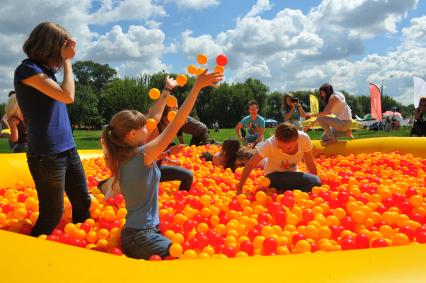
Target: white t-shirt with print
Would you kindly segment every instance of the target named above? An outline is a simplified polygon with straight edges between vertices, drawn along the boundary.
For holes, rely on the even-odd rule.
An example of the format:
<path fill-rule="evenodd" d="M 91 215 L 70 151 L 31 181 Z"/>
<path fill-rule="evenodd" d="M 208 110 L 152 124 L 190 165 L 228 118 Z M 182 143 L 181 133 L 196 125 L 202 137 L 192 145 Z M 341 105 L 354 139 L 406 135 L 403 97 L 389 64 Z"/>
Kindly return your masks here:
<path fill-rule="evenodd" d="M 267 160 L 264 170 L 265 175 L 275 172 L 298 172 L 298 164 L 303 158 L 304 153 L 312 150 L 313 146 L 311 141 L 308 135 L 304 132 L 298 131 L 299 136 L 297 140 L 298 150 L 296 153 L 292 155 L 285 153 L 277 146 L 275 136 L 273 136 L 266 140 L 264 144 L 258 149 L 258 153 Z"/>

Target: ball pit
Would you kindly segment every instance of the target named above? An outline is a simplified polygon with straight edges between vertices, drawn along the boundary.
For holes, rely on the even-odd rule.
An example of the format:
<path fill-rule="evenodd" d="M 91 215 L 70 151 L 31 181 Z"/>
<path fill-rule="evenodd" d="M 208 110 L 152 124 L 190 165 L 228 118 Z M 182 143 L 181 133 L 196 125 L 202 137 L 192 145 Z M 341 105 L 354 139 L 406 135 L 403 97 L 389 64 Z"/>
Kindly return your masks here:
<path fill-rule="evenodd" d="M 254 279 L 256 270 L 278 269 L 263 276 L 270 278 L 286 265 L 296 277 L 295 269 L 299 271 L 298 278 L 305 278 L 303 272 L 307 263 L 325 277 L 328 272 L 317 267 L 332 268 L 332 275 L 350 276 L 341 272 L 347 268 L 341 263 L 350 260 L 351 264 L 383 275 L 377 278 L 393 278 L 389 275 L 398 271 L 414 280 L 426 269 L 420 255 L 425 252 L 426 234 L 426 166 L 424 141 L 420 139 L 370 139 L 367 145 L 363 140 L 339 143 L 324 150 L 330 154 L 349 154 L 345 156 L 326 157 L 322 155 L 317 158 L 318 170 L 324 185 L 313 189 L 311 194 L 295 191 L 277 195 L 273 189 L 268 189 L 269 181 L 259 168 L 253 171 L 245 186 L 246 194 L 235 197 L 235 187 L 237 181 L 231 171 L 213 167 L 210 163 L 199 160 L 198 153 L 207 150 L 215 153 L 219 147 L 212 145 L 198 148 L 188 147 L 178 157 L 183 165 L 194 172 L 194 183 L 190 192 L 177 192 L 178 182 L 162 183 L 160 187 L 160 213 L 162 233 L 172 241 L 171 254 L 182 259 L 218 259 L 232 257 L 249 257 L 253 258 L 223 261 L 208 261 L 210 268 L 226 271 L 236 260 L 239 277 Z M 92 197 L 91 218 L 80 224 L 70 224 L 71 212 L 69 202 L 65 198 L 65 211 L 63 220 L 52 235 L 39 237 L 49 241 L 43 241 L 7 232 L 0 231 L 0 242 L 11 244 L 3 246 L 9 258 L 15 254 L 26 256 L 29 251 L 38 247 L 49 247 L 47 251 L 68 251 L 75 255 L 80 254 L 87 260 L 104 253 L 83 253 L 79 250 L 95 250 L 121 256 L 119 244 L 120 229 L 123 224 L 126 213 L 123 198 L 119 195 L 107 201 L 96 187 L 96 179 L 110 176 L 98 152 L 81 152 Z M 23 171 L 27 170 L 24 155 L 0 155 L 2 173 L 7 173 L 0 180 L 0 229 L 27 234 L 38 215 L 36 196 L 29 176 L 23 177 Z M 187 266 L 193 270 L 199 263 L 199 276 L 204 276 L 200 260 L 190 266 L 180 260 L 164 261 L 163 265 Z M 123 257 L 107 257 L 108 261 L 139 262 Z M 391 260 L 399 262 L 397 267 L 392 262 L 392 272 L 384 269 L 385 263 Z M 396 147 L 407 154 L 391 152 Z M 239 178 L 242 170 L 236 170 L 235 177 Z M 380 149 L 380 153 L 361 153 Z M 405 273 L 414 268 L 417 274 Z M 67 245 L 72 245 L 86 249 L 75 249 Z M 374 258 L 374 264 L 365 261 Z M 65 244 L 58 245 L 50 242 L 60 242 Z M 56 260 L 57 267 L 63 265 Z M 339 250 L 353 250 L 345 253 Z M 43 260 L 36 264 L 43 266 Z M 297 256 L 287 254 L 303 254 Z"/>

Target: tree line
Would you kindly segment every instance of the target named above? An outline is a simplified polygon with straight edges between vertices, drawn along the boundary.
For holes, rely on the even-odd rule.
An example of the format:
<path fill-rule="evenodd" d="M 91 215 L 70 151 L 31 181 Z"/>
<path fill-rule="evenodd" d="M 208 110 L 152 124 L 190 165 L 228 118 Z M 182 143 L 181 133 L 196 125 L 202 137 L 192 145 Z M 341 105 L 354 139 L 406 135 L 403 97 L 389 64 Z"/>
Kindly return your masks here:
<path fill-rule="evenodd" d="M 79 61 L 72 65 L 76 81 L 75 103 L 68 105 L 70 120 L 73 126 L 77 128 L 88 128 L 99 129 L 110 120 L 113 115 L 123 109 L 135 109 L 145 113 L 153 101 L 148 96 L 149 90 L 154 87 L 162 90 L 167 74 L 163 72 L 152 74 L 145 74 L 135 77 L 119 78 L 116 71 L 107 64 L 101 64 L 91 61 Z M 281 110 L 284 93 L 280 92 L 270 92 L 268 86 L 256 79 L 250 78 L 240 83 L 221 83 L 219 87 L 204 89 L 198 99 L 192 115 L 209 126 L 217 121 L 222 128 L 234 127 L 241 118 L 247 114 L 247 103 L 254 99 L 259 103 L 260 113 L 263 117 L 282 121 Z M 370 112 L 370 96 L 356 96 L 342 90 L 353 113 L 361 117 Z M 389 96 L 383 96 L 382 107 L 383 111 L 391 110 L 395 107 L 405 117 L 411 116 L 414 110 L 414 105 L 405 106 Z M 299 99 L 305 111 L 309 111 L 309 94 L 319 97 L 318 90 L 313 91 L 291 91 L 292 95 Z M 175 88 L 173 93 L 181 105 L 187 94 L 194 84 L 194 77 L 189 77 L 186 86 Z M 0 105 L 0 114 L 3 115 L 5 104 Z M 321 110 L 323 105 L 319 104 Z"/>

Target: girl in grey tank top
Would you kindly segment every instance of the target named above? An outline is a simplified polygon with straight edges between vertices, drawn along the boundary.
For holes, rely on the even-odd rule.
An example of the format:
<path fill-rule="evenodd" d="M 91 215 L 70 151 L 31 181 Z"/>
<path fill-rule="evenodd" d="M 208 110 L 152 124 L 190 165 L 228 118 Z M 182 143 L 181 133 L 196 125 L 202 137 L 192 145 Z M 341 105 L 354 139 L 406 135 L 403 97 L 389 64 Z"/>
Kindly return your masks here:
<path fill-rule="evenodd" d="M 222 75 L 217 73 L 206 74 L 205 70 L 196 80 L 192 89 L 171 123 L 159 136 L 147 143 L 146 140 L 155 127 L 147 127 L 147 125 L 155 125 L 159 122 L 167 100 L 177 83 L 174 79 L 167 77 L 161 96 L 151 108 L 147 117 L 135 110 L 124 110 L 114 115 L 102 134 L 102 140 L 104 147 L 106 163 L 116 180 L 120 185 L 121 192 L 126 202 L 127 213 L 126 223 L 121 232 L 121 243 L 123 252 L 129 257 L 140 259 L 148 259 L 155 254 L 164 258 L 169 255 L 170 240 L 160 234 L 158 229 L 159 221 L 158 193 L 160 176 L 160 172 L 156 163 L 159 155 L 165 150 L 187 118 L 193 107 L 200 90 L 205 87 L 213 86 L 222 79 Z"/>

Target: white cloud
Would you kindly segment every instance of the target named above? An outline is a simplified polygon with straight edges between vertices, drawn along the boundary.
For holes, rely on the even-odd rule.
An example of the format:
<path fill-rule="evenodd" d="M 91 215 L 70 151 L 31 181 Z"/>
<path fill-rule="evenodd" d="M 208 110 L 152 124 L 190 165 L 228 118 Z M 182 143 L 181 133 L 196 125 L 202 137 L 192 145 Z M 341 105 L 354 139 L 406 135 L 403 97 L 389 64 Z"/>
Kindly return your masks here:
<path fill-rule="evenodd" d="M 91 0 L 69 1 L 65 0 L 45 1 L 3 0 L 0 12 L 0 41 L 3 45 L 0 57 L 0 69 L 4 75 L 0 78 L 0 102 L 6 101 L 8 91 L 13 88 L 13 74 L 16 67 L 25 56 L 22 50 L 22 46 L 32 29 L 42 21 L 52 21 L 60 24 L 70 31 L 77 43 L 77 51 L 76 60 L 88 59 L 116 66 L 120 74 L 127 75 L 134 75 L 140 72 L 154 72 L 170 68 L 161 59 L 164 52 L 175 52 L 176 45 L 164 46 L 165 34 L 160 30 L 161 23 L 154 19 L 166 16 L 165 9 L 154 0 L 131 0 L 121 1 L 109 0 L 95 1 Z M 110 31 L 98 33 L 93 30 L 94 26 L 118 22 L 123 20 L 128 21 L 132 20 L 143 21 L 145 25 L 129 26 L 127 33 L 122 31 L 121 27 L 114 25 Z M 92 8 L 97 5 L 95 12 Z"/>
<path fill-rule="evenodd" d="M 44 2 L 36 1 L 14 0 L 3 0 L 0 12 L 0 41 L 2 44 L 2 51 L 0 54 L 0 68 L 2 75 L 0 79 L 0 102 L 6 101 L 9 90 L 13 89 L 13 79 L 14 71 L 17 66 L 25 57 L 22 48 L 24 42 L 33 28 L 38 24 L 45 21 L 52 21 L 60 24 L 68 29 L 78 41 L 78 50 L 84 49 L 94 35 L 90 31 L 87 24 L 87 11 L 90 6 L 90 0 L 82 0 L 78 2 L 73 2 L 62 0 Z"/>
<path fill-rule="evenodd" d="M 184 10 L 191 9 L 198 10 L 202 10 L 210 7 L 214 7 L 219 5 L 220 4 L 219 0 L 166 0 L 166 3 L 174 3 L 179 9 Z"/>
<path fill-rule="evenodd" d="M 117 1 L 103 0 L 100 8 L 94 13 L 90 15 L 90 19 L 91 23 L 102 24 L 121 21 L 123 20 L 127 21 L 134 20 L 145 20 L 149 19 L 153 17 L 161 17 L 166 15 L 166 12 L 162 6 L 155 4 L 155 1 L 149 0 L 131 0 L 119 1 L 116 5 Z"/>
<path fill-rule="evenodd" d="M 271 20 L 263 19 L 259 16 L 255 17 L 245 17 L 238 20 L 235 28 L 219 33 L 215 39 L 210 35 L 202 35 L 194 38 L 191 31 L 185 31 L 182 35 L 182 52 L 188 56 L 192 57 L 200 52 L 204 52 L 214 56 L 222 52 L 226 53 L 230 59 L 229 63 L 229 67 L 236 69 L 245 67 L 244 62 L 249 62 L 253 64 L 257 64 L 261 61 L 270 62 L 273 56 L 284 51 L 308 55 L 312 55 L 316 54 L 318 49 L 323 43 L 320 37 L 306 29 L 308 25 L 308 19 L 299 11 L 285 9 L 277 14 L 277 16 Z"/>
<path fill-rule="evenodd" d="M 419 45 L 424 46 L 426 45 L 426 16 L 422 16 L 424 17 L 415 18 L 411 20 L 411 26 L 402 30 L 402 33 L 404 37 L 406 45 L 407 44 L 414 44 L 413 48 Z"/>
<path fill-rule="evenodd" d="M 195 64 L 197 55 L 202 53 L 206 55 L 209 59 L 207 65 L 210 69 L 215 64 L 214 62 L 215 56 L 223 52 L 223 49 L 220 44 L 215 41 L 217 40 L 208 35 L 203 35 L 199 37 L 192 37 L 192 31 L 187 30 L 181 34 L 181 45 L 179 49 L 185 54 L 187 58 L 191 59 Z"/>
<path fill-rule="evenodd" d="M 317 68 L 316 69 L 312 69 L 302 70 L 295 75 L 295 78 L 300 80 L 304 80 L 317 79 L 321 79 L 325 78 L 324 70 Z"/>
<path fill-rule="evenodd" d="M 183 34 L 182 51 L 186 54 L 193 54 L 200 50 L 220 50 L 229 56 L 229 67 L 235 76 L 231 80 L 242 81 L 250 77 L 261 79 L 273 90 L 290 90 L 318 88 L 322 83 L 330 82 L 338 89 L 345 89 L 357 95 L 368 95 L 368 82 L 379 83 L 384 78 L 392 74 L 392 78 L 385 80 L 384 85 L 386 94 L 402 98 L 411 90 L 411 73 L 424 73 L 426 69 L 426 57 L 425 43 L 426 17 L 412 19 L 411 26 L 402 31 L 403 36 L 401 44 L 383 55 L 369 54 L 360 59 L 351 59 L 351 55 L 360 55 L 364 53 L 365 40 L 381 34 L 398 32 L 397 24 L 407 16 L 408 10 L 417 6 L 417 0 L 402 1 L 392 0 L 380 0 L 376 1 L 358 0 L 348 1 L 326 0 L 306 14 L 299 10 L 285 9 L 279 12 L 271 19 L 262 18 L 258 15 L 267 2 L 258 1 L 251 9 L 248 17 L 237 19 L 235 27 L 220 33 L 215 37 L 211 35 L 202 35 L 195 37 L 188 31 Z"/>
<path fill-rule="evenodd" d="M 321 4 L 310 12 L 310 17 L 314 20 L 323 24 L 317 26 L 322 28 L 330 25 L 342 29 L 349 29 L 354 32 L 363 37 L 371 37 L 378 33 L 387 32 L 396 33 L 396 25 L 401 19 L 407 15 L 408 10 L 414 8 L 419 0 L 378 0 L 374 1 L 368 0 L 350 0 L 346 1 L 334 0 L 323 0 Z"/>
<path fill-rule="evenodd" d="M 154 73 L 158 72 L 163 71 L 169 72 L 173 67 L 167 65 L 157 58 L 153 58 L 152 60 L 148 61 L 137 61 L 139 62 L 132 61 L 128 61 L 121 64 L 116 68 L 117 72 L 120 77 L 134 77 L 144 73 Z"/>
<path fill-rule="evenodd" d="M 265 62 L 259 62 L 255 64 L 253 64 L 243 63 L 243 67 L 239 69 L 235 75 L 234 79 L 237 81 L 241 81 L 246 79 L 247 78 L 252 77 L 250 78 L 264 79 L 269 78 L 271 77 L 271 73 L 268 66 Z"/>
<path fill-rule="evenodd" d="M 344 59 L 351 55 L 360 55 L 364 53 L 364 41 L 383 33 L 396 33 L 396 26 L 402 19 L 406 17 L 408 10 L 414 8 L 419 0 L 408 0 L 404 1 L 396 0 L 379 0 L 375 1 L 365 0 L 353 0 L 349 1 L 329 0 L 323 0 L 320 5 L 312 9 L 308 15 L 309 21 L 313 23 L 312 32 L 320 35 L 324 42 L 317 59 L 322 60 Z"/>
<path fill-rule="evenodd" d="M 3 103 L 7 101 L 8 95 L 9 92 L 14 89 L 13 86 L 14 73 L 13 70 L 12 72 L 10 67 L 0 64 L 0 73 L 2 74 L 0 77 L 0 103 Z"/>
<path fill-rule="evenodd" d="M 256 4 L 254 5 L 246 15 L 246 17 L 253 17 L 258 15 L 262 13 L 263 12 L 270 10 L 272 7 L 272 5 L 269 0 L 257 0 Z"/>
<path fill-rule="evenodd" d="M 86 51 L 85 55 L 86 59 L 92 58 L 92 60 L 99 61 L 117 62 L 131 60 L 149 59 L 151 57 L 157 57 L 164 49 L 163 43 L 165 36 L 161 30 L 157 29 L 148 29 L 141 25 L 139 26 L 130 25 L 127 33 L 123 32 L 121 26 L 117 25 L 112 27 L 111 31 L 103 35 L 99 36 L 98 40 L 94 41 L 91 47 Z"/>
<path fill-rule="evenodd" d="M 161 61 L 162 54 L 166 52 L 172 53 L 177 49 L 173 44 L 168 47 L 164 45 L 165 34 L 159 29 L 149 29 L 142 26 L 130 26 L 126 34 L 120 26 L 116 25 L 111 30 L 105 34 L 100 36 L 85 53 L 84 59 L 89 60 L 93 60 L 99 62 L 106 62 L 118 66 L 117 71 L 120 76 L 133 76 L 142 73 L 151 73 L 165 70 L 169 70 L 172 68 Z"/>
<path fill-rule="evenodd" d="M 132 0 L 120 1 L 116 0 L 44 1 L 4 0 L 0 12 L 0 40 L 3 44 L 0 60 L 0 71 L 4 74 L 0 79 L 0 101 L 5 101 L 7 92 L 13 87 L 13 71 L 23 58 L 22 45 L 32 28 L 40 22 L 47 20 L 57 22 L 69 29 L 79 44 L 76 60 L 89 59 L 115 66 L 121 76 L 133 76 L 142 72 L 170 71 L 174 68 L 163 61 L 163 55 L 177 53 L 176 56 L 185 56 L 194 62 L 197 54 L 204 53 L 209 57 L 209 69 L 214 65 L 215 55 L 225 53 L 229 58 L 227 77 L 231 74 L 230 81 L 243 81 L 249 77 L 260 79 L 274 90 L 290 90 L 318 88 L 323 82 L 330 82 L 338 89 L 344 89 L 359 95 L 368 95 L 368 82 L 379 83 L 384 78 L 385 93 L 407 102 L 412 102 L 409 98 L 412 93 L 412 74 L 426 75 L 426 16 L 412 19 L 409 26 L 400 30 L 398 25 L 407 17 L 407 12 L 418 4 L 418 0 L 347 0 L 325 0 L 306 13 L 292 9 L 283 9 L 270 18 L 263 17 L 262 13 L 271 9 L 273 1 L 258 0 L 244 17 L 236 19 L 234 27 L 215 34 L 196 34 L 187 29 L 177 38 L 172 37 L 172 43 L 166 43 L 167 34 L 162 30 L 164 20 L 169 19 L 166 8 L 174 9 L 175 5 L 164 6 L 174 2 L 179 10 L 198 10 L 221 7 L 219 0 Z M 400 39 L 398 46 L 386 47 L 387 53 L 375 54 L 365 54 L 366 39 L 389 34 Z M 173 66 L 180 69 L 186 66 Z"/>

